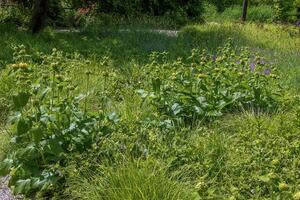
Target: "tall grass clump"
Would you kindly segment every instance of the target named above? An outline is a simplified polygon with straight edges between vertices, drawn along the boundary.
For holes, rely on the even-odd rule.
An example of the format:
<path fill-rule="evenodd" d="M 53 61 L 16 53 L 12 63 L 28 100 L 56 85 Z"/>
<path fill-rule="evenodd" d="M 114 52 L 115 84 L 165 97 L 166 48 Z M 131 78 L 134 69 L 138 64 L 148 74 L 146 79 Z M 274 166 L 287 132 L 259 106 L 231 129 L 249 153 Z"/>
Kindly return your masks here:
<path fill-rule="evenodd" d="M 93 173 L 93 175 L 80 176 L 71 181 L 71 188 L 69 188 L 70 194 L 74 199 L 91 200 L 150 200 L 188 200 L 195 199 L 195 194 L 182 183 L 177 182 L 168 176 L 165 169 L 159 166 L 156 166 L 147 161 L 143 162 L 130 162 L 126 164 L 122 164 L 115 167 L 111 166 L 99 166 L 98 171 Z"/>
<path fill-rule="evenodd" d="M 0 160 L 2 160 L 3 159 L 6 152 L 7 152 L 9 147 L 10 135 L 0 128 Z"/>

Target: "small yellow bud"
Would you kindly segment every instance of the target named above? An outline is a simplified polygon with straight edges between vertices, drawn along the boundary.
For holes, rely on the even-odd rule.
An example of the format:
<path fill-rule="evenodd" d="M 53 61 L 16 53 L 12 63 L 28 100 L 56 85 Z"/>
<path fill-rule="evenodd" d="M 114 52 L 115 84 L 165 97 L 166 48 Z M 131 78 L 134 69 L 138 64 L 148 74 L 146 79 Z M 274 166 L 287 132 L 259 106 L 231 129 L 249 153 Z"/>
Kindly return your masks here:
<path fill-rule="evenodd" d="M 300 200 L 300 191 L 298 191 L 298 192 L 294 194 L 293 198 L 295 199 L 293 200 Z"/>
<path fill-rule="evenodd" d="M 280 183 L 278 187 L 280 189 L 278 190 L 285 191 L 283 190 L 288 190 L 289 188 L 288 184 L 285 183 L 285 182 L 281 182 L 283 183 Z"/>
<path fill-rule="evenodd" d="M 197 77 L 200 78 L 206 78 L 208 76 L 205 74 L 198 74 Z"/>

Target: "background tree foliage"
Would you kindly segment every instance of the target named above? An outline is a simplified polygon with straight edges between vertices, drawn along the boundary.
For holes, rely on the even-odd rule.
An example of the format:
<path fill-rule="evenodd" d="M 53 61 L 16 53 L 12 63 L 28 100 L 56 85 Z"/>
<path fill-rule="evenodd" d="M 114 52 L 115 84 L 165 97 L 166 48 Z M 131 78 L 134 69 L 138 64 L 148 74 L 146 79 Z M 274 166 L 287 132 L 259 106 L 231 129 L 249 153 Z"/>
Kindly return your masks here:
<path fill-rule="evenodd" d="M 88 12 L 92 5 L 94 13 L 116 14 L 126 16 L 137 16 L 141 15 L 158 16 L 168 16 L 176 20 L 185 21 L 192 19 L 202 19 L 205 3 L 211 4 L 215 6 L 218 13 L 223 12 L 226 8 L 237 5 L 242 5 L 242 0 L 16 0 L 17 3 L 24 8 L 32 12 L 31 28 L 33 32 L 37 32 L 42 29 L 47 17 L 49 19 L 47 23 L 55 23 L 61 24 L 65 19 L 64 13 L 66 12 L 65 8 L 67 8 L 75 13 L 78 12 Z M 292 21 L 300 17 L 300 0 L 249 0 L 250 7 L 255 6 L 266 5 L 272 7 L 274 10 L 274 14 L 273 19 L 280 22 Z"/>

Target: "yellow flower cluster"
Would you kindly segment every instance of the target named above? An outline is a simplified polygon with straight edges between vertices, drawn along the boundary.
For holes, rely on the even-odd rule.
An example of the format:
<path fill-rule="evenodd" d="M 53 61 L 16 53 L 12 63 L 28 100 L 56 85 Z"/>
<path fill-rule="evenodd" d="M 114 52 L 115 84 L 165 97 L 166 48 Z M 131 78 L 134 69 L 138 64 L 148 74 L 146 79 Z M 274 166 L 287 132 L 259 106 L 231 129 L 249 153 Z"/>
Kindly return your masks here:
<path fill-rule="evenodd" d="M 10 66 L 14 69 L 25 69 L 29 67 L 30 66 L 26 63 L 20 62 L 21 63 L 13 64 Z"/>

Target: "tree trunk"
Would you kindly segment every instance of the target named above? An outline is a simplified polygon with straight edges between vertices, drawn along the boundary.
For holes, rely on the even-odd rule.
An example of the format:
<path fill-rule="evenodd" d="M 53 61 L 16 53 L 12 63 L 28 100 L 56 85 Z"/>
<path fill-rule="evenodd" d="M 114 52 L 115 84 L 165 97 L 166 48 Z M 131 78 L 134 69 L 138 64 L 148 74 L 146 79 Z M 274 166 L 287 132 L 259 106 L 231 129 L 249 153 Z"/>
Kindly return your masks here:
<path fill-rule="evenodd" d="M 49 0 L 36 0 L 35 2 L 34 9 L 31 21 L 31 30 L 33 34 L 35 34 L 39 32 L 44 28 L 47 16 L 48 9 L 49 5 Z"/>
<path fill-rule="evenodd" d="M 248 6 L 248 0 L 243 0 L 243 7 L 242 18 L 241 19 L 243 22 L 246 21 Z"/>

